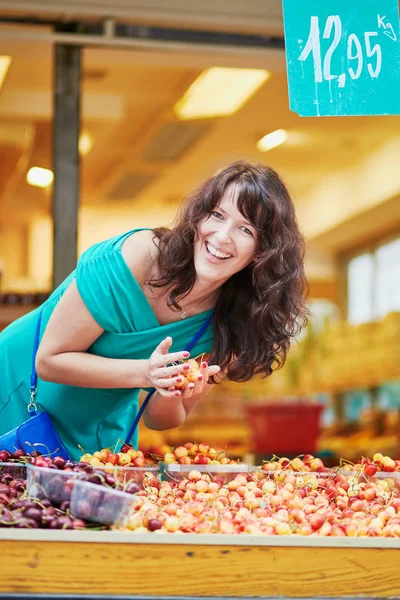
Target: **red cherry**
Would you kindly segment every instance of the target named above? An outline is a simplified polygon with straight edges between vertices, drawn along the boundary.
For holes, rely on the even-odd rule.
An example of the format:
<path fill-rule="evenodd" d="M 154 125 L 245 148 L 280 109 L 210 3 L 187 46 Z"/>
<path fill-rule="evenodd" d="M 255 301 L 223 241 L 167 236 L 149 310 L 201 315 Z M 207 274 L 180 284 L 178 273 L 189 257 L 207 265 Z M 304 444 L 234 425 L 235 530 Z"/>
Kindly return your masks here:
<path fill-rule="evenodd" d="M 377 470 L 377 466 L 371 463 L 364 466 L 364 473 L 368 476 L 373 476 L 376 474 Z"/>
<path fill-rule="evenodd" d="M 133 448 L 133 446 L 129 444 L 123 444 L 121 448 L 121 452 L 123 453 L 127 453 L 129 451 L 127 450 L 132 450 Z"/>
<path fill-rule="evenodd" d="M 0 462 L 6 462 L 8 461 L 10 457 L 10 453 L 6 450 L 2 450 L 1 452 L 0 450 Z"/>
<path fill-rule="evenodd" d="M 42 467 L 47 468 L 49 465 L 48 461 L 43 457 L 38 457 L 35 459 L 33 464 L 38 467 Z"/>

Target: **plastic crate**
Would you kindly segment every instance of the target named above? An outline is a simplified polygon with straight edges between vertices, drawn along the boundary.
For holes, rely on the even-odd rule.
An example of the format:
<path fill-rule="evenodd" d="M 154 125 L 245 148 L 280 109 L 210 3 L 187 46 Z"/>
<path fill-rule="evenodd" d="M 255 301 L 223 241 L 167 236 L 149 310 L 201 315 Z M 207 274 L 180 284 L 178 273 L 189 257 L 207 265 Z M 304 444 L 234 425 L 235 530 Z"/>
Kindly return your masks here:
<path fill-rule="evenodd" d="M 208 465 L 188 464 L 174 464 L 160 463 L 160 471 L 161 479 L 164 480 L 180 481 L 188 478 L 189 473 L 192 471 L 198 471 L 202 474 L 208 474 L 211 480 L 216 477 L 223 479 L 223 483 L 227 483 L 235 478 L 238 474 L 243 474 L 247 475 L 251 470 L 250 466 L 246 464 L 236 464 L 220 465 L 212 464 Z"/>
<path fill-rule="evenodd" d="M 128 467 L 116 466 L 110 467 L 102 466 L 100 467 L 96 467 L 92 470 L 97 473 L 102 471 L 113 476 L 119 485 L 119 489 L 132 482 L 136 483 L 142 490 L 147 484 L 151 485 L 153 480 L 158 480 L 159 476 L 159 466 L 143 467 Z"/>
<path fill-rule="evenodd" d="M 0 480 L 2 475 L 9 474 L 15 479 L 19 479 L 25 481 L 27 476 L 27 467 L 25 463 L 11 462 L 0 462 Z"/>
<path fill-rule="evenodd" d="M 73 488 L 70 509 L 71 513 L 74 517 L 106 525 L 114 525 L 123 526 L 128 520 L 130 515 L 134 510 L 137 500 L 135 495 L 122 492 L 102 485 L 98 485 L 80 480 L 75 480 Z"/>
<path fill-rule="evenodd" d="M 43 467 L 37 467 L 33 465 L 27 465 L 27 492 L 30 497 L 40 499 L 47 499 L 57 504 L 60 504 L 65 501 L 70 501 L 71 497 L 74 480 L 81 476 L 83 472 L 52 469 Z"/>
<path fill-rule="evenodd" d="M 252 448 L 255 453 L 267 453 L 279 455 L 288 454 L 315 453 L 320 429 L 320 418 L 323 408 L 322 404 L 290 403 L 272 403 L 268 404 L 248 406 L 246 410 L 248 422 L 252 433 Z"/>

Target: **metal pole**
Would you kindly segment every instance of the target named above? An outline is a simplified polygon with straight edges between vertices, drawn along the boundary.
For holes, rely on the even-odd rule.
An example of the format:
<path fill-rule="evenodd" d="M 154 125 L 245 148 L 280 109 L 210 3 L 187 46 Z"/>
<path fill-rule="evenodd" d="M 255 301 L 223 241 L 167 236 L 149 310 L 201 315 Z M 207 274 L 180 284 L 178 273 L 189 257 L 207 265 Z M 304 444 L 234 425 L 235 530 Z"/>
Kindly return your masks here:
<path fill-rule="evenodd" d="M 53 288 L 57 287 L 76 266 L 80 170 L 79 152 L 78 148 L 80 124 L 80 85 L 81 63 L 81 47 L 61 44 L 56 44 L 54 48 L 54 82 L 55 80 L 53 131 L 53 163 L 54 175 L 53 198 L 53 220 L 54 242 L 53 265 Z"/>

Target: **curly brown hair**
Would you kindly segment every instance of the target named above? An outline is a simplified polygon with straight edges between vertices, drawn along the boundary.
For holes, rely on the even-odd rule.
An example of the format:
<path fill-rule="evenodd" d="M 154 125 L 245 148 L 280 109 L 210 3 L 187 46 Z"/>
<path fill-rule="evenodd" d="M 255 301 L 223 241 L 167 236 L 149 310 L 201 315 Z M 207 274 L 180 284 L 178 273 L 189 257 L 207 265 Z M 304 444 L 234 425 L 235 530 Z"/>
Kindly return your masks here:
<path fill-rule="evenodd" d="M 214 340 L 209 363 L 220 365 L 227 378 L 233 381 L 246 381 L 256 374 L 267 376 L 284 364 L 291 341 L 307 322 L 307 311 L 305 304 L 307 285 L 304 269 L 304 241 L 297 225 L 294 208 L 289 192 L 279 175 L 269 167 L 244 161 L 237 161 L 222 170 L 199 186 L 182 205 L 173 229 L 157 228 L 153 230 L 159 249 L 158 260 L 159 277 L 149 282 L 153 287 L 168 287 L 170 305 L 180 310 L 179 303 L 193 288 L 196 276 L 193 259 L 193 246 L 199 223 L 217 207 L 226 188 L 231 184 L 238 186 L 237 199 L 238 209 L 257 231 L 258 251 L 254 261 L 223 284 L 212 317 Z"/>

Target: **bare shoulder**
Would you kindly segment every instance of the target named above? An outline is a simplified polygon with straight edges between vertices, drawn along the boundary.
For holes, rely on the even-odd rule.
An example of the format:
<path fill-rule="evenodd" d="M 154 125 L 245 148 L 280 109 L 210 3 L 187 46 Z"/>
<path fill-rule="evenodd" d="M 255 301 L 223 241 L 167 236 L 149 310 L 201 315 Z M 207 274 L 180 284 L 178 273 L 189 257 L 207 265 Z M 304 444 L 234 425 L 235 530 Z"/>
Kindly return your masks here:
<path fill-rule="evenodd" d="M 154 234 L 151 230 L 143 230 L 134 233 L 127 238 L 123 243 L 121 250 L 124 258 L 131 271 L 139 283 L 143 283 L 148 278 L 151 273 L 153 266 L 158 254 L 158 250 Z"/>

